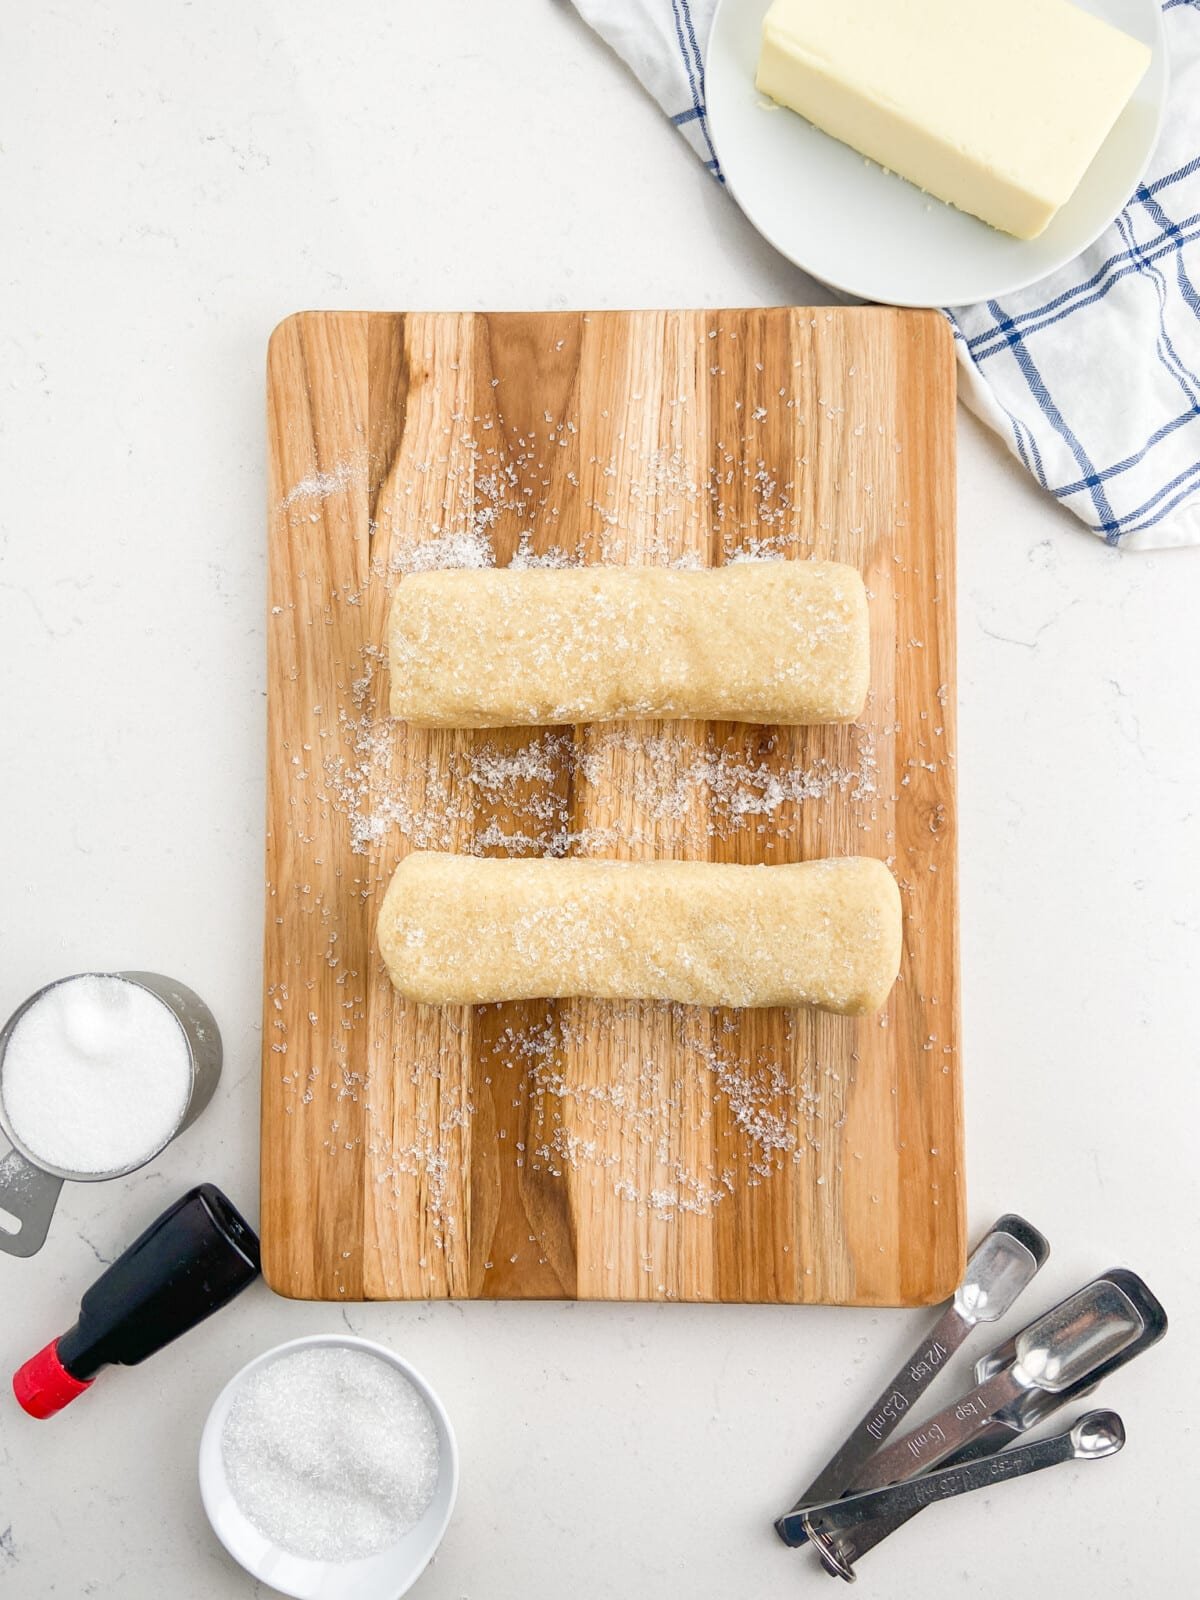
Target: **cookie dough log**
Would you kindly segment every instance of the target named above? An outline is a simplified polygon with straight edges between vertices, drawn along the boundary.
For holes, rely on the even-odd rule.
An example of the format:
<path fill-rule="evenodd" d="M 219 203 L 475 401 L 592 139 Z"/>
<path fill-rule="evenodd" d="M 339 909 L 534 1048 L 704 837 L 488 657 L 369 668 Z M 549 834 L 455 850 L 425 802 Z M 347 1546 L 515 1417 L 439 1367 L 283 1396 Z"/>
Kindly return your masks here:
<path fill-rule="evenodd" d="M 392 604 L 389 628 L 392 715 L 419 726 L 463 728 L 556 724 L 644 717 L 728 720 L 766 724 L 821 724 L 853 721 L 862 711 L 870 673 L 866 592 L 858 570 L 838 563 L 807 561 L 759 561 L 702 570 L 612 567 L 430 571 L 402 578 Z"/>
<path fill-rule="evenodd" d="M 901 906 L 896 882 L 882 861 L 849 857 L 772 867 L 676 861 L 628 862 L 587 859 L 488 859 L 418 851 L 399 863 L 385 896 L 377 927 L 379 946 L 395 987 L 410 1000 L 438 1004 L 467 1004 L 542 997 L 646 998 L 735 1007 L 811 1005 L 835 1012 L 861 1015 L 881 1008 L 898 973 L 901 946 Z"/>

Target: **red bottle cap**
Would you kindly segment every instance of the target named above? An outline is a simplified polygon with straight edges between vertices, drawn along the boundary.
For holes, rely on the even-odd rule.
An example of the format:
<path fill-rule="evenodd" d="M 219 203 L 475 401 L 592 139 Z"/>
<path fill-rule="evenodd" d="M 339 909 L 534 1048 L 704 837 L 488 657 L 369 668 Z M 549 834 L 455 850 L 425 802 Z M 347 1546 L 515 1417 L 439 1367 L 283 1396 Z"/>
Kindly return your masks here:
<path fill-rule="evenodd" d="M 28 1414 L 40 1420 L 55 1414 L 91 1386 L 91 1380 L 78 1380 L 66 1368 L 56 1353 L 59 1340 L 55 1339 L 42 1350 L 25 1362 L 12 1377 L 13 1388 L 17 1401 Z"/>

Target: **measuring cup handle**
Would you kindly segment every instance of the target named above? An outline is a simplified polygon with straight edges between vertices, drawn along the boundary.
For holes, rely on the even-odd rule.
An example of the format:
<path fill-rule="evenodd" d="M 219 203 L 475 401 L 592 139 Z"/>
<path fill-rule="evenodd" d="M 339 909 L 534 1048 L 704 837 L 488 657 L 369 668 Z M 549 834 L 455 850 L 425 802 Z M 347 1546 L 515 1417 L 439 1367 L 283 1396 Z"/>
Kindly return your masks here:
<path fill-rule="evenodd" d="M 0 1159 L 0 1250 L 17 1257 L 30 1257 L 40 1250 L 45 1240 L 63 1180 L 26 1161 L 15 1149 L 9 1149 Z"/>

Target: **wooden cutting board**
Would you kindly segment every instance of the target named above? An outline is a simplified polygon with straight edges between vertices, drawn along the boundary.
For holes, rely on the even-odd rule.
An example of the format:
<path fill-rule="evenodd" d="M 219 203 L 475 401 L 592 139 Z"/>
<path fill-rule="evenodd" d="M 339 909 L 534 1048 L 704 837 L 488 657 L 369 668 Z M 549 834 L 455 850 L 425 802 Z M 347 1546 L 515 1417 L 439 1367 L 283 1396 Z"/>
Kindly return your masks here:
<path fill-rule="evenodd" d="M 890 309 L 762 309 L 584 314 L 299 314 L 276 329 L 269 350 L 270 519 L 267 878 L 262 1113 L 262 1239 L 265 1276 L 277 1293 L 306 1298 L 546 1297 L 906 1304 L 939 1300 L 955 1285 L 964 1254 L 954 769 L 954 376 L 950 334 L 938 314 Z M 717 564 L 735 558 L 816 557 L 857 564 L 872 594 L 872 697 L 859 726 L 817 729 L 649 723 L 455 734 L 390 723 L 384 629 L 390 590 L 408 569 L 515 561 Z M 782 1010 L 743 1013 L 653 1004 L 531 1003 L 475 1008 L 417 1008 L 395 997 L 374 947 L 374 919 L 396 860 L 413 848 L 778 862 L 850 852 L 887 858 L 902 885 L 906 921 L 902 975 L 884 1015 L 860 1020 Z"/>

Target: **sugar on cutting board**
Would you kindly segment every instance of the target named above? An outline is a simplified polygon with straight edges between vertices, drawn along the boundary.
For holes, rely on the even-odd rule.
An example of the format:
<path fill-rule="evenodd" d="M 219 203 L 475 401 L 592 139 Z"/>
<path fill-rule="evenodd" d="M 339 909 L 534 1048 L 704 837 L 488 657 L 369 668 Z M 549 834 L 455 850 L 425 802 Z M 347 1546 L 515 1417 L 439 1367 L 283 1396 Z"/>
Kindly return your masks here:
<path fill-rule="evenodd" d="M 1065 0 L 836 0 L 774 0 L 764 19 L 756 86 L 770 98 L 806 117 L 819 128 L 938 197 L 1019 238 L 1036 238 L 1071 197 L 1150 64 L 1148 46 Z"/>

